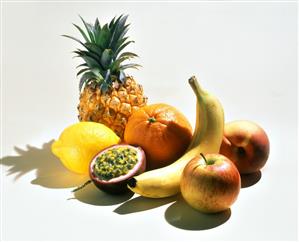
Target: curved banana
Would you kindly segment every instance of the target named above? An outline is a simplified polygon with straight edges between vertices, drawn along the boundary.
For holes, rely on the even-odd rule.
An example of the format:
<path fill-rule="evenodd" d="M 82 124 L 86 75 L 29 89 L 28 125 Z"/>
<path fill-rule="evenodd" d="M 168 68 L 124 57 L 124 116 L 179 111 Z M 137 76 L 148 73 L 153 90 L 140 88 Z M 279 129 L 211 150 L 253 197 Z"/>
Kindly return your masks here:
<path fill-rule="evenodd" d="M 189 79 L 189 82 L 197 98 L 196 113 L 196 124 L 192 140 L 185 154 L 172 164 L 162 168 L 149 171 L 134 177 L 128 183 L 128 187 L 134 192 L 146 197 L 155 198 L 169 197 L 180 192 L 180 178 L 185 165 L 193 158 L 201 153 L 218 153 L 222 142 L 224 125 L 224 115 L 222 106 L 218 99 L 200 87 L 195 77 L 194 76 Z"/>

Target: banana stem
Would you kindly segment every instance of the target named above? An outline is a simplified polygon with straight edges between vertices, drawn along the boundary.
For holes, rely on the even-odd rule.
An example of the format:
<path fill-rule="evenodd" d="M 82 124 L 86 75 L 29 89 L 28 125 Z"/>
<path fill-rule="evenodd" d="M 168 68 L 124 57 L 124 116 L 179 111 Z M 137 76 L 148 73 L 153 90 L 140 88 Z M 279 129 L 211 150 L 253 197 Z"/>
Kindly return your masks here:
<path fill-rule="evenodd" d="M 199 96 L 201 92 L 204 93 L 205 93 L 204 89 L 200 86 L 198 82 L 196 77 L 194 76 L 193 76 L 188 79 L 190 80 L 188 80 L 190 85 L 195 93 L 197 97 Z"/>

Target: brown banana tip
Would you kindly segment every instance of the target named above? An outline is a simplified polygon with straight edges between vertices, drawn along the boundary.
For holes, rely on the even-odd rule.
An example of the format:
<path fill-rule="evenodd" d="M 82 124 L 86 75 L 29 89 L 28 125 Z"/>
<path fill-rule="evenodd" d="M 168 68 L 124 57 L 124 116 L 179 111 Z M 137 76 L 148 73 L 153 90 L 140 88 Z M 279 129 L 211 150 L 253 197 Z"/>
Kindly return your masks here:
<path fill-rule="evenodd" d="M 136 187 L 137 181 L 135 178 L 130 178 L 132 179 L 129 179 L 127 183 L 129 187 L 134 188 Z"/>
<path fill-rule="evenodd" d="M 194 83 L 196 81 L 196 77 L 194 75 L 190 77 L 188 81 L 189 81 L 190 84 Z"/>

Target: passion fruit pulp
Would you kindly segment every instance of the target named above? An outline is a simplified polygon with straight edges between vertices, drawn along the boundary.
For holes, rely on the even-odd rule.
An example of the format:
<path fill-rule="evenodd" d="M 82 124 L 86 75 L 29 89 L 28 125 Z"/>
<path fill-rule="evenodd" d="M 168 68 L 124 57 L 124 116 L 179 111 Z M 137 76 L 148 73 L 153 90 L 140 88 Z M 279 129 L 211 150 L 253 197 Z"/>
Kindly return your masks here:
<path fill-rule="evenodd" d="M 119 145 L 114 145 L 107 148 L 98 153 L 92 160 L 89 167 L 89 174 L 92 181 L 98 188 L 106 192 L 114 194 L 119 194 L 124 193 L 130 191 L 127 187 L 127 183 L 130 178 L 141 173 L 145 171 L 146 167 L 146 159 L 145 154 L 141 147 L 136 147 L 131 145 L 123 144 L 117 144 Z"/>

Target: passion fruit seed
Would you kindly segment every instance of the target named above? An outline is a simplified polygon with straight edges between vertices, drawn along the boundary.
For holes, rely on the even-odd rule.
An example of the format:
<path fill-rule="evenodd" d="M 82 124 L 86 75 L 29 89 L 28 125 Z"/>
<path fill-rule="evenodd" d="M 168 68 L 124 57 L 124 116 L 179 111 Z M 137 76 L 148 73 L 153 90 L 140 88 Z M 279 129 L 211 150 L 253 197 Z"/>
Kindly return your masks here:
<path fill-rule="evenodd" d="M 90 162 L 89 171 L 90 180 L 73 190 L 73 192 L 80 190 L 92 182 L 93 182 L 96 187 L 101 190 L 111 194 L 121 194 L 130 191 L 127 186 L 127 181 L 134 176 L 139 174 L 145 171 L 146 165 L 146 159 L 145 154 L 141 147 L 137 147 L 129 145 L 123 144 L 119 144 L 105 149 L 96 155 L 94 159 Z"/>
<path fill-rule="evenodd" d="M 117 147 L 106 151 L 106 152 L 97 157 L 95 162 L 94 169 L 94 173 L 99 179 L 104 180 L 109 180 L 126 174 L 136 165 L 138 161 L 137 152 L 135 149 L 133 149 L 126 147 Z"/>

